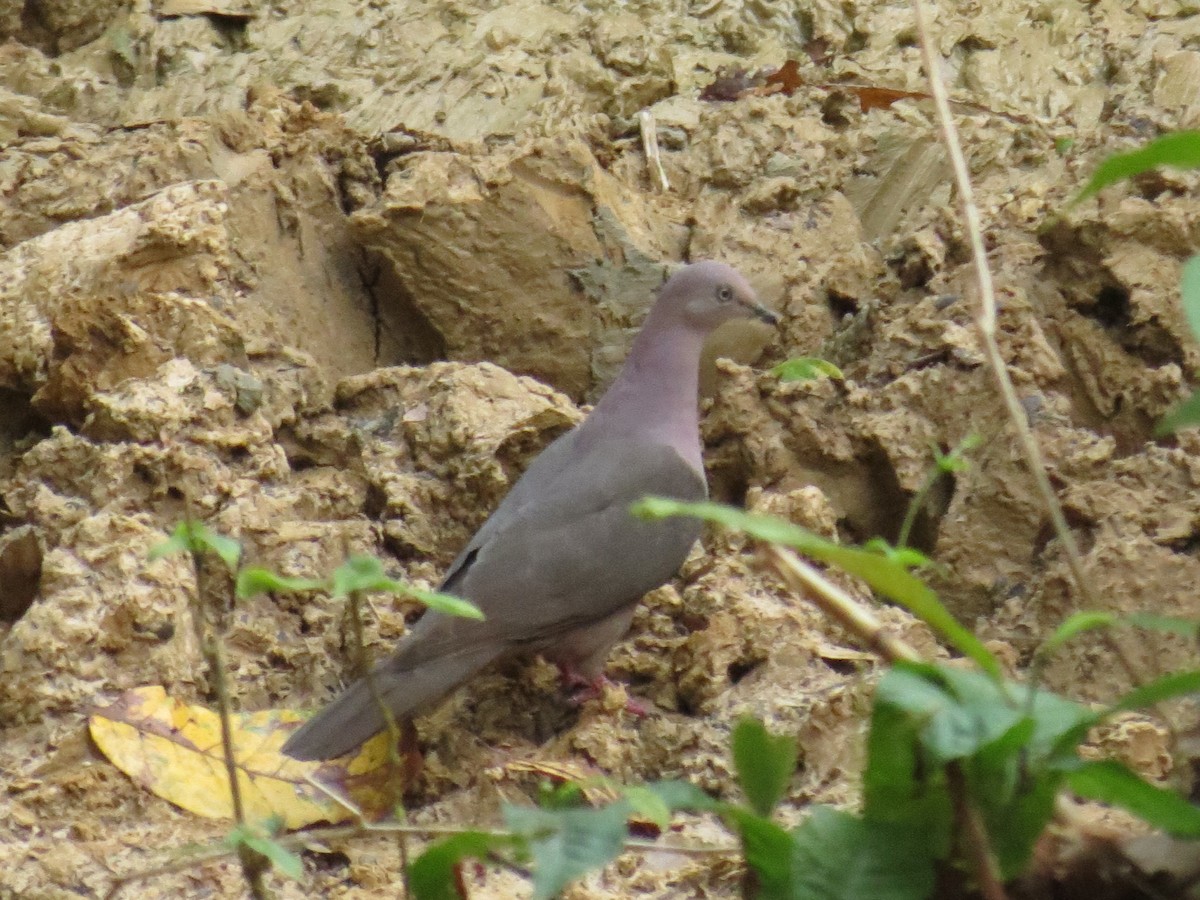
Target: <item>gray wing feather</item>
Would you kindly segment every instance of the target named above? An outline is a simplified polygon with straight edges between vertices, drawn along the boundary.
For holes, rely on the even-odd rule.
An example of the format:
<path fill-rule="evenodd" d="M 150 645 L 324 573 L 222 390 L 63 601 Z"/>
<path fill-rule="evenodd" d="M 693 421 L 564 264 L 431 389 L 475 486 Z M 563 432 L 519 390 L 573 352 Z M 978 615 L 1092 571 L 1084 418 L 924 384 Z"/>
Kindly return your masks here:
<path fill-rule="evenodd" d="M 697 519 L 639 520 L 629 513 L 629 505 L 647 493 L 697 501 L 707 495 L 705 481 L 670 446 L 612 441 L 595 444 L 583 457 L 573 453 L 575 432 L 569 432 L 542 453 L 454 562 L 442 588 L 477 603 L 487 617 L 483 622 L 427 612 L 389 658 L 374 670 L 385 701 L 398 719 L 428 706 L 499 656 L 522 647 L 544 647 L 557 636 L 612 615 L 673 576 L 700 533 Z M 299 729 L 284 746 L 284 752 L 298 759 L 328 758 L 344 753 L 384 727 L 383 717 L 362 680 Z"/>
<path fill-rule="evenodd" d="M 644 495 L 655 494 L 687 500 L 702 500 L 707 494 L 703 479 L 670 446 L 614 442 L 597 444 L 585 457 L 566 464 L 530 469 L 460 556 L 442 588 L 477 603 L 487 618 L 481 622 L 426 613 L 401 646 L 406 666 L 452 652 L 471 652 L 483 642 L 496 642 L 510 646 L 533 644 L 575 627 L 604 619 L 672 578 L 700 533 L 700 523 L 694 519 L 641 520 L 629 514 L 629 506 Z"/>

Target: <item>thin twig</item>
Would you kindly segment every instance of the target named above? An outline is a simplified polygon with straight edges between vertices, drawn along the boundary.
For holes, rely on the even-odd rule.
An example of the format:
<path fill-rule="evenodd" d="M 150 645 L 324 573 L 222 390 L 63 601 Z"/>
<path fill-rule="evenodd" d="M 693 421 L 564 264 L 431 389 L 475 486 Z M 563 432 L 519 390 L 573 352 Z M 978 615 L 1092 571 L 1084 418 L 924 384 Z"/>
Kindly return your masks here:
<path fill-rule="evenodd" d="M 361 821 L 350 825 L 341 825 L 296 832 L 275 838 L 275 843 L 286 850 L 300 849 L 316 843 L 330 842 L 353 838 L 373 833 L 394 833 L 427 838 L 458 835 L 466 831 L 474 831 L 499 839 L 514 837 L 513 832 L 501 829 L 471 828 L 455 825 L 416 825 L 405 823 L 370 823 Z M 114 881 L 105 897 L 109 900 L 124 886 L 132 882 L 188 870 L 203 864 L 235 855 L 237 851 L 225 843 L 198 849 L 193 855 L 154 867 L 121 876 Z M 663 841 L 628 839 L 623 845 L 626 850 L 665 852 L 691 856 L 736 855 L 742 851 L 739 845 L 694 845 Z"/>
<path fill-rule="evenodd" d="M 359 591 L 351 591 L 348 597 L 356 662 L 358 676 L 365 679 L 373 702 L 381 713 L 388 736 L 388 759 L 392 776 L 399 774 L 403 779 L 403 770 L 399 747 L 402 735 L 395 716 L 380 690 L 373 667 L 369 663 L 365 644 L 361 610 L 364 595 Z M 408 876 L 408 863 L 409 857 L 406 834 L 400 833 L 397 837 L 402 882 L 401 887 L 401 900 L 407 900 L 409 895 Z M 391 798 L 393 807 L 404 813 L 402 800 L 397 796 Z M 387 782 L 389 786 L 396 783 L 397 779 L 391 776 Z"/>
<path fill-rule="evenodd" d="M 246 824 L 245 807 L 238 778 L 238 770 L 233 739 L 231 700 L 228 685 L 228 675 L 220 633 L 224 630 L 225 615 L 210 579 L 205 561 L 205 549 L 193 546 L 190 553 L 194 569 L 197 601 L 192 613 L 197 621 L 198 635 L 216 696 L 221 731 L 222 755 L 230 789 L 234 818 L 240 829 Z M 256 900 L 266 900 L 270 895 L 265 882 L 265 873 L 270 865 L 269 861 L 243 841 L 238 841 L 235 850 L 252 897 Z M 207 613 L 210 604 L 214 607 L 212 616 Z"/>
<path fill-rule="evenodd" d="M 641 110 L 638 115 L 639 125 L 644 152 L 648 163 L 657 177 L 657 183 L 660 191 L 666 194 L 670 189 L 670 184 L 661 159 L 657 136 L 657 126 L 653 114 L 646 110 Z"/>
<path fill-rule="evenodd" d="M 929 29 L 924 0 L 912 0 L 923 59 L 943 138 L 954 175 L 972 255 L 979 297 L 979 309 L 976 322 L 987 361 L 995 379 L 1010 421 L 1015 429 L 1029 469 L 1063 550 L 1073 580 L 1085 606 L 1096 607 L 1094 596 L 1084 570 L 1081 554 L 1049 479 L 1042 453 L 1018 398 L 996 339 L 996 308 L 993 281 L 982 236 L 981 216 L 975 201 L 969 174 L 950 108 L 948 96 Z M 1130 657 L 1114 637 L 1105 634 L 1105 641 L 1133 683 L 1138 684 L 1144 681 Z"/>
<path fill-rule="evenodd" d="M 960 835 L 980 892 L 985 900 L 1007 900 L 998 864 L 991 850 L 985 825 L 976 806 L 970 802 L 970 790 L 960 761 L 953 761 L 946 766 L 949 791 L 954 801 L 956 817 L 960 825 Z"/>
<path fill-rule="evenodd" d="M 916 650 L 888 630 L 874 613 L 820 573 L 817 569 L 788 550 L 775 545 L 765 545 L 762 551 L 792 591 L 807 597 L 831 618 L 837 621 L 858 637 L 869 647 L 889 662 L 903 661 L 918 662 L 922 659 Z"/>
<path fill-rule="evenodd" d="M 791 590 L 807 597 L 830 617 L 839 622 L 889 662 L 905 661 L 918 662 L 923 659 L 915 649 L 886 630 L 875 614 L 827 579 L 813 567 L 790 551 L 774 545 L 767 545 L 764 549 L 766 556 Z M 995 859 L 990 850 L 986 829 L 976 807 L 971 803 L 967 782 L 960 763 L 956 761 L 947 765 L 948 789 L 953 799 L 960 832 L 964 838 L 964 848 L 985 900 L 1007 900 Z"/>

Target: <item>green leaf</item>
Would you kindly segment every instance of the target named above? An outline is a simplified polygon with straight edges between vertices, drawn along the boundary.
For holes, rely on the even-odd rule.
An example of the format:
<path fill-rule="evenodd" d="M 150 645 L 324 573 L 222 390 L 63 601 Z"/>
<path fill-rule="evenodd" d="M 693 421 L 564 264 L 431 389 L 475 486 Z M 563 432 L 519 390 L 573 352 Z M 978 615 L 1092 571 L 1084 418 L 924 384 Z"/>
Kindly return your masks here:
<path fill-rule="evenodd" d="M 943 770 L 926 763 L 918 738 L 925 721 L 900 708 L 877 700 L 873 705 L 868 742 L 868 759 L 863 778 L 864 792 L 864 816 L 868 821 L 901 825 L 920 830 L 927 835 L 931 854 L 938 858 L 944 858 L 950 851 L 954 822 L 954 810 Z"/>
<path fill-rule="evenodd" d="M 295 880 L 301 879 L 304 872 L 301 857 L 284 847 L 271 837 L 252 825 L 238 825 L 226 836 L 226 845 L 233 849 L 243 845 L 260 854 L 271 862 L 273 868 L 285 876 Z"/>
<path fill-rule="evenodd" d="M 296 593 L 319 589 L 326 586 L 325 581 L 302 578 L 285 577 L 262 567 L 248 567 L 238 571 L 236 582 L 236 593 L 239 598 L 246 599 L 261 593 Z"/>
<path fill-rule="evenodd" d="M 651 822 L 661 830 L 665 830 L 669 826 L 671 817 L 671 808 L 659 794 L 644 785 L 631 785 L 622 787 L 621 794 L 629 803 L 631 813 Z"/>
<path fill-rule="evenodd" d="M 1147 707 L 1171 698 L 1200 692 L 1200 671 L 1195 670 L 1166 675 L 1138 687 L 1124 695 L 1100 715 L 1106 717 L 1114 713 Z"/>
<path fill-rule="evenodd" d="M 838 545 L 790 523 L 773 517 L 748 514 L 741 510 L 711 502 L 687 503 L 660 497 L 647 497 L 632 505 L 633 514 L 648 518 L 660 518 L 683 515 L 698 517 L 751 535 L 762 540 L 791 547 L 816 560 L 834 565 L 867 582 L 873 589 L 898 603 L 923 620 L 957 650 L 972 659 L 994 678 L 1001 676 L 1000 664 L 975 635 L 956 621 L 931 589 L 896 562 L 867 551 Z"/>
<path fill-rule="evenodd" d="M 807 821 L 791 833 L 790 877 L 786 892 L 770 889 L 764 878 L 761 897 L 801 900 L 926 900 L 934 894 L 935 870 L 927 834 L 923 830 L 861 820 L 845 812 L 818 805 Z M 748 850 L 747 862 L 758 870 Z"/>
<path fill-rule="evenodd" d="M 604 866 L 622 852 L 627 832 L 628 803 L 619 802 L 600 809 L 570 809 L 553 811 L 529 807 L 506 805 L 503 810 L 505 821 L 510 829 L 528 841 L 534 862 L 533 881 L 535 900 L 546 900 L 555 896 L 571 882 L 592 870 Z"/>
<path fill-rule="evenodd" d="M 217 554 L 231 571 L 236 569 L 242 552 L 241 545 L 235 540 L 216 533 L 202 523 L 194 521 L 184 521 L 177 524 L 170 538 L 166 541 L 157 545 L 150 550 L 149 557 L 151 561 L 179 552 L 185 552 L 197 555 L 207 550 Z"/>
<path fill-rule="evenodd" d="M 971 432 L 965 437 L 949 452 L 944 454 L 934 451 L 936 468 L 944 474 L 953 474 L 963 471 L 969 467 L 970 462 L 964 455 L 982 445 L 982 436 L 976 432 Z"/>
<path fill-rule="evenodd" d="M 865 820 L 917 829 L 927 834 L 931 855 L 940 859 L 948 853 L 955 821 L 945 768 L 951 761 L 962 768 L 972 801 L 983 817 L 995 855 L 1006 878 L 1023 870 L 1037 840 L 1053 813 L 1055 797 L 1067 767 L 1076 765 L 1075 743 L 1067 743 L 1064 734 L 1078 735 L 1080 724 L 1094 721 L 1094 715 L 1082 705 L 1008 682 L 1000 684 L 980 672 L 949 666 L 899 663 L 883 676 L 877 688 L 868 743 L 868 762 L 864 777 Z"/>
<path fill-rule="evenodd" d="M 1038 655 L 1047 656 L 1058 650 L 1061 646 L 1078 635 L 1088 631 L 1111 627 L 1119 622 L 1119 618 L 1113 613 L 1101 611 L 1080 611 L 1069 616 L 1037 650 Z"/>
<path fill-rule="evenodd" d="M 717 809 L 719 804 L 700 788 L 688 782 L 680 780 L 665 780 L 649 783 L 644 787 L 659 797 L 671 811 L 705 811 Z"/>
<path fill-rule="evenodd" d="M 1179 837 L 1200 838 L 1200 810 L 1172 791 L 1161 788 L 1146 782 L 1122 764 L 1111 760 L 1080 762 L 1078 767 L 1067 775 L 1068 785 L 1080 796 L 1121 807 L 1132 813 L 1151 825 Z"/>
<path fill-rule="evenodd" d="M 832 363 L 816 357 L 797 357 L 786 361 L 774 367 L 771 371 L 782 382 L 789 382 L 814 379 L 820 377 L 827 377 L 839 381 L 844 380 L 844 375 L 840 369 Z"/>
<path fill-rule="evenodd" d="M 1047 656 L 1078 635 L 1088 631 L 1121 625 L 1130 625 L 1140 628 L 1171 633 L 1194 638 L 1200 635 L 1200 622 L 1190 619 L 1142 613 L 1121 616 L 1105 611 L 1082 611 L 1069 616 L 1037 651 L 1039 656 Z"/>
<path fill-rule="evenodd" d="M 241 558 L 241 544 L 233 539 L 217 533 L 207 526 L 198 522 L 192 522 L 192 546 L 201 547 L 216 553 L 223 563 L 227 565 L 230 572 L 238 568 L 238 563 Z"/>
<path fill-rule="evenodd" d="M 1177 168 L 1200 168 L 1200 131 L 1182 131 L 1165 135 L 1136 150 L 1108 157 L 1097 169 L 1089 181 L 1069 204 L 1068 209 L 1093 196 L 1111 184 L 1128 179 L 1160 166 L 1169 166 Z"/>
<path fill-rule="evenodd" d="M 796 897 L 794 890 L 797 876 L 793 851 L 794 843 L 789 833 L 768 819 L 757 816 L 742 808 L 730 808 L 727 812 L 739 833 L 746 863 L 757 876 L 759 889 L 756 896 L 763 899 Z"/>
<path fill-rule="evenodd" d="M 486 618 L 483 613 L 474 603 L 449 594 L 422 589 L 402 584 L 398 592 L 418 600 L 431 609 L 447 615 L 478 620 Z"/>
<path fill-rule="evenodd" d="M 995 682 L 977 673 L 910 663 L 897 663 L 881 680 L 876 690 L 875 703 L 904 711 L 920 724 L 919 735 L 922 748 L 933 762 L 940 764 L 970 756 L 1000 737 L 1021 720 L 1021 713 Z M 949 677 L 955 679 L 948 684 L 944 683 Z"/>
<path fill-rule="evenodd" d="M 761 816 L 769 816 L 786 791 L 789 781 L 795 772 L 798 758 L 797 741 L 790 735 L 772 736 L 760 721 L 750 718 L 742 718 L 735 727 L 732 740 L 733 756 L 739 782 L 754 811 Z"/>
<path fill-rule="evenodd" d="M 898 564 L 907 570 L 919 569 L 927 566 L 931 566 L 933 561 L 925 554 L 910 547 L 897 548 L 882 538 L 874 537 L 865 542 L 862 546 L 863 550 L 879 555 Z"/>
<path fill-rule="evenodd" d="M 486 859 L 493 851 L 515 844 L 514 839 L 508 836 L 492 835 L 476 831 L 466 831 L 446 838 L 431 845 L 408 866 L 408 885 L 417 900 L 460 900 L 456 872 L 456 868 L 465 858 Z"/>
<path fill-rule="evenodd" d="M 362 555 L 353 555 L 334 571 L 331 581 L 333 596 L 343 597 L 355 592 L 383 592 L 409 596 L 420 601 L 431 609 L 450 615 L 479 620 L 484 618 L 483 613 L 472 603 L 445 593 L 430 591 L 414 587 L 386 575 L 381 561 L 377 557 Z"/>
<path fill-rule="evenodd" d="M 1194 338 L 1200 341 L 1200 255 L 1190 257 L 1182 268 L 1180 289 L 1182 303 L 1188 324 Z"/>
<path fill-rule="evenodd" d="M 378 592 L 399 593 L 403 588 L 402 583 L 391 578 L 385 573 L 382 562 L 376 557 L 364 555 L 351 555 L 333 572 L 331 580 L 333 596 L 344 597 L 356 592 Z"/>
<path fill-rule="evenodd" d="M 1186 618 L 1165 616 L 1148 613 L 1135 613 L 1126 617 L 1129 623 L 1140 628 L 1176 634 L 1186 637 L 1197 638 L 1200 634 L 1200 621 Z"/>
<path fill-rule="evenodd" d="M 1164 437 L 1184 428 L 1200 424 L 1200 389 L 1176 406 L 1155 425 L 1154 432 L 1154 437 Z"/>
<path fill-rule="evenodd" d="M 151 562 L 175 554 L 189 551 L 191 531 L 187 523 L 179 523 L 172 533 L 171 537 L 151 548 L 147 556 Z"/>

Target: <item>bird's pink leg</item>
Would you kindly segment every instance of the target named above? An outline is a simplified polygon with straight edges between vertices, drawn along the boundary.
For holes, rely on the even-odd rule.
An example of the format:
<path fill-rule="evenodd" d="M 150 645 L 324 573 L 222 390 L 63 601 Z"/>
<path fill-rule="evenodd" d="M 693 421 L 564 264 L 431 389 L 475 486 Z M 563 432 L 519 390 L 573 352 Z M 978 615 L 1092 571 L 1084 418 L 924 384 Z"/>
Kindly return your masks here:
<path fill-rule="evenodd" d="M 571 696 L 571 701 L 577 705 L 601 698 L 607 686 L 620 684 L 608 678 L 603 672 L 590 678 L 568 664 L 559 661 L 557 665 L 564 689 L 575 689 Z M 625 710 L 638 718 L 646 717 L 649 713 L 649 708 L 643 702 L 629 694 L 626 688 Z"/>

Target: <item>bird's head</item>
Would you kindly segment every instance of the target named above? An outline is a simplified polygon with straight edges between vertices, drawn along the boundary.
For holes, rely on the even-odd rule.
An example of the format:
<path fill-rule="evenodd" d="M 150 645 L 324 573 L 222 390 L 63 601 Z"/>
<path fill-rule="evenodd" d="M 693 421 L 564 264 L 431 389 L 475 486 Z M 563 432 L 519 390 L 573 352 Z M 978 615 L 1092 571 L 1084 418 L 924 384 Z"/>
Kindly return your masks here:
<path fill-rule="evenodd" d="M 683 320 L 690 327 L 707 334 L 725 322 L 735 319 L 758 319 L 773 325 L 778 322 L 778 316 L 759 303 L 755 291 L 735 269 L 723 263 L 712 261 L 702 261 L 685 266 L 674 273 L 662 289 L 658 303 Z"/>

